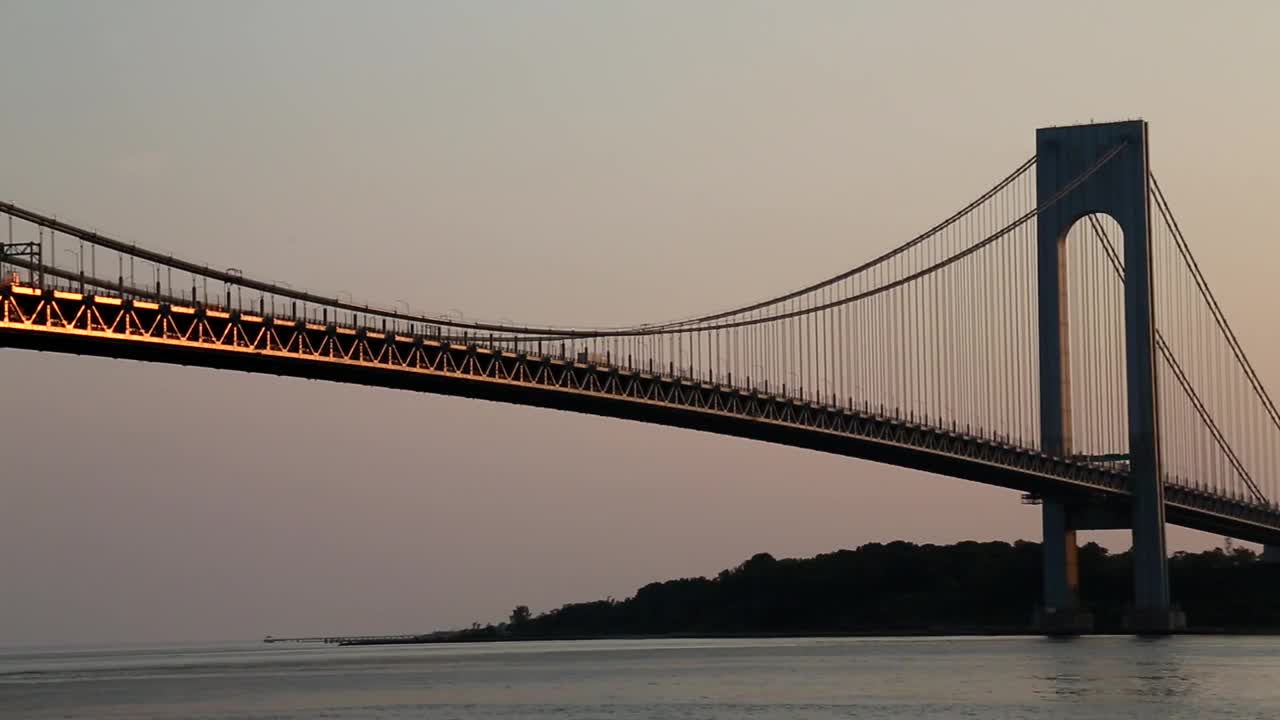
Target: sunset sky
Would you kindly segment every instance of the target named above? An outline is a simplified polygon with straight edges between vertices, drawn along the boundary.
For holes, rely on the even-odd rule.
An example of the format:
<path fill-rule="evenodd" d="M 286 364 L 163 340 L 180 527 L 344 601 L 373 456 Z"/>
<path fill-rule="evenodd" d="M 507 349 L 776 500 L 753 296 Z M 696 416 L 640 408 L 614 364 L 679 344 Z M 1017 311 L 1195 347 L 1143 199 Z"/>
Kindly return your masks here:
<path fill-rule="evenodd" d="M 855 265 L 935 224 L 1032 154 L 1037 126 L 1142 117 L 1151 122 L 1152 164 L 1209 281 L 1266 384 L 1280 388 L 1280 343 L 1271 296 L 1280 240 L 1280 93 L 1275 92 L 1280 4 L 1265 2 L 619 2 L 0 2 L 0 197 L 146 246 L 295 286 L 476 319 L 607 326 L 665 320 L 766 298 Z M 519 602 L 541 612 L 569 601 L 625 596 L 652 579 L 713 574 L 754 554 L 807 555 L 881 540 L 1039 539 L 1039 515 L 1010 491 L 818 453 L 629 422 L 452 398 L 239 373 L 0 350 L 3 474 L 0 528 L 0 644 L 248 639 L 266 635 L 411 632 L 500 620 Z M 1173 549 L 1202 549 L 1222 539 L 1172 528 Z M 1127 548 L 1126 532 L 1088 534 L 1115 549 Z"/>

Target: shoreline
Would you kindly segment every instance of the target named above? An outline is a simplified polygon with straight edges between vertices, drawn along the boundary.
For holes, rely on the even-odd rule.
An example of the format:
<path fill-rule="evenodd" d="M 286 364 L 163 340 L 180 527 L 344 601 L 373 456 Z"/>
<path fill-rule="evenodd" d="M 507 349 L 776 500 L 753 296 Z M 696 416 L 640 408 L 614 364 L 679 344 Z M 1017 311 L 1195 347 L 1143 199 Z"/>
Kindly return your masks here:
<path fill-rule="evenodd" d="M 1049 637 L 1031 627 L 1009 628 L 966 628 L 962 627 L 921 630 L 880 630 L 812 632 L 675 633 L 566 635 L 522 635 L 512 634 L 467 636 L 474 631 L 466 630 L 450 636 L 425 635 L 391 639 L 364 639 L 333 643 L 339 646 L 363 646 L 442 644 L 464 644 L 506 642 L 532 642 L 610 640 L 723 640 L 746 639 L 799 639 L 973 637 Z M 1280 628 L 1244 628 L 1238 629 L 1201 627 L 1182 630 L 1171 635 L 1222 636 L 1280 636 Z M 1111 629 L 1068 637 L 1134 635 L 1122 629 Z"/>

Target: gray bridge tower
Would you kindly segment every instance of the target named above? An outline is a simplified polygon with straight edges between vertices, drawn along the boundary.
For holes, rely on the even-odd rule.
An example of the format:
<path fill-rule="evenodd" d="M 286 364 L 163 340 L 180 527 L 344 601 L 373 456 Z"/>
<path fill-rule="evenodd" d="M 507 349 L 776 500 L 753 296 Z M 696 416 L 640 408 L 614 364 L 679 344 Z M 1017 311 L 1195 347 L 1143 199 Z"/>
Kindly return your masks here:
<path fill-rule="evenodd" d="M 1044 552 L 1044 607 L 1041 613 L 1041 628 L 1050 633 L 1073 633 L 1091 630 L 1092 619 L 1079 604 L 1075 532 L 1079 530 L 1131 526 L 1133 535 L 1134 599 L 1129 628 L 1140 633 L 1165 633 L 1179 628 L 1185 621 L 1171 609 L 1165 536 L 1165 511 L 1160 469 L 1160 443 L 1157 409 L 1151 256 L 1148 127 L 1144 120 L 1039 129 L 1037 133 L 1037 206 L 1042 206 L 1116 147 L 1119 152 L 1076 188 L 1038 216 L 1038 280 L 1042 448 L 1046 453 L 1059 456 L 1072 454 L 1069 345 L 1067 233 L 1076 222 L 1094 213 L 1110 216 L 1123 231 L 1125 270 L 1124 307 L 1125 349 L 1132 512 L 1129 518 L 1100 515 L 1086 505 L 1066 498 L 1045 498 L 1043 506 Z"/>

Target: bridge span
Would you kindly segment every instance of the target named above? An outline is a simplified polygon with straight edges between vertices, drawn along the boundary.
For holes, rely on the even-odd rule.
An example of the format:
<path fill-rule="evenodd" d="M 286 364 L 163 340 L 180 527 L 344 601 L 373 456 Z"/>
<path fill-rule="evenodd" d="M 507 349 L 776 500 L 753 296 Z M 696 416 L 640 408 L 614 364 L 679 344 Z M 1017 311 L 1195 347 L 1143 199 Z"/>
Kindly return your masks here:
<path fill-rule="evenodd" d="M 1280 547 L 1280 415 L 1208 287 L 1150 169 L 1146 123 L 1135 121 L 1040 130 L 1036 155 L 950 217 L 870 261 L 800 289 L 724 311 L 635 326 L 580 328 L 480 322 L 354 303 L 185 261 L 3 202 L 10 235 L 0 247 L 0 346 L 316 379 L 504 402 L 647 422 L 799 447 L 915 469 L 1021 491 L 1043 507 L 1045 538 L 1044 628 L 1051 632 L 1087 631 L 1092 621 L 1082 607 L 1074 568 L 1077 530 L 1130 527 L 1134 533 L 1135 578 L 1134 630 L 1166 633 L 1182 625 L 1168 586 L 1164 526 L 1169 523 Z M 74 267 L 59 263 L 58 242 L 79 246 Z"/>
<path fill-rule="evenodd" d="M 729 435 L 880 462 L 1003 487 L 1045 497 L 1066 494 L 1087 505 L 1105 507 L 1128 502 L 1128 476 L 1109 464 L 1057 458 L 1035 449 L 926 418 L 897 417 L 882 407 L 827 405 L 789 395 L 611 364 L 604 357 L 588 360 L 564 353 L 517 352 L 460 338 L 400 334 L 375 327 L 309 323 L 303 320 L 125 298 L 9 285 L 1 287 L 0 343 L 7 347 L 241 371 L 416 391 L 585 413 Z M 1280 545 L 1280 510 L 1167 482 L 1166 497 L 1172 523 L 1267 544 Z"/>

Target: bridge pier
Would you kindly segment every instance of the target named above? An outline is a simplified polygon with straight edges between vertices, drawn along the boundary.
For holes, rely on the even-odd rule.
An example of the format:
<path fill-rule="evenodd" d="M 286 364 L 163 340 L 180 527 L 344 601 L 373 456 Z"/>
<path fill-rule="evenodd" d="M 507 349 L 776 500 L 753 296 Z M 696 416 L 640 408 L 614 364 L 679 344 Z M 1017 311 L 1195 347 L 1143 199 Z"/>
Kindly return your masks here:
<path fill-rule="evenodd" d="M 1043 501 L 1042 515 L 1043 531 L 1043 583 L 1044 601 L 1036 616 L 1037 628 L 1046 635 L 1076 635 L 1094 632 L 1094 616 L 1081 604 L 1080 593 L 1077 532 L 1083 530 L 1127 529 L 1130 524 L 1130 518 L 1110 505 L 1091 503 L 1078 499 L 1047 499 Z"/>
<path fill-rule="evenodd" d="M 1094 628 L 1093 615 L 1080 606 L 1077 534 L 1070 521 L 1070 512 L 1066 503 L 1055 500 L 1045 500 L 1042 505 L 1043 538 L 1042 551 L 1043 603 L 1036 613 L 1036 624 L 1040 632 L 1047 635 L 1078 635 L 1092 632 Z"/>
<path fill-rule="evenodd" d="M 1165 513 L 1162 481 L 1149 469 L 1144 473 L 1137 467 L 1131 467 L 1131 491 L 1133 496 L 1132 521 L 1133 546 L 1132 551 L 1134 582 L 1134 605 L 1126 618 L 1126 629 L 1141 635 L 1161 635 L 1185 629 L 1186 619 L 1183 613 L 1172 606 L 1170 594 L 1165 529 Z"/>
<path fill-rule="evenodd" d="M 1042 634 L 1054 636 L 1069 636 L 1091 633 L 1095 630 L 1094 615 L 1081 603 L 1077 536 L 1077 531 L 1129 529 L 1137 527 L 1133 516 L 1107 504 L 1096 504 L 1076 499 L 1045 499 L 1042 504 L 1043 545 L 1042 554 L 1043 604 L 1036 610 L 1035 625 Z M 1185 629 L 1185 615 L 1179 610 L 1168 605 L 1154 611 L 1135 600 L 1134 606 L 1127 613 L 1124 620 L 1126 629 L 1138 634 L 1149 635 L 1167 634 Z M 1134 586 L 1150 580 L 1151 565 L 1144 566 L 1137 551 L 1137 541 L 1135 537 L 1134 564 Z M 1274 561 L 1280 562 L 1280 547 L 1272 548 Z M 1167 568 L 1167 558 L 1158 564 L 1161 569 Z M 1167 575 L 1163 585 L 1167 589 Z"/>

